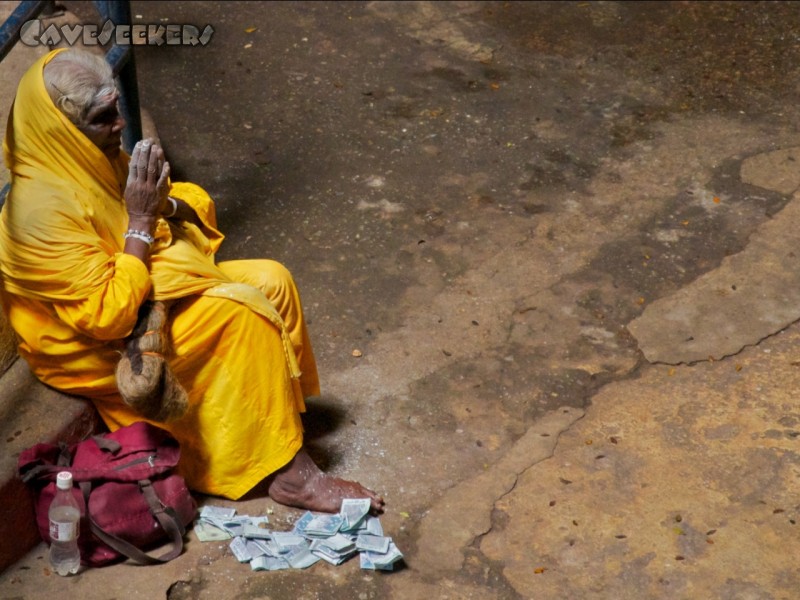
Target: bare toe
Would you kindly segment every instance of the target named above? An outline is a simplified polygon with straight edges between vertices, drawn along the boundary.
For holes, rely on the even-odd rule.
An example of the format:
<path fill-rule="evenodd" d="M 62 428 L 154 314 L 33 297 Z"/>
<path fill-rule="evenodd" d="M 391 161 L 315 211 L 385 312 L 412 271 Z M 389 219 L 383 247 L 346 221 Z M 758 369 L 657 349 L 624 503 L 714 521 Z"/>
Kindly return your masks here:
<path fill-rule="evenodd" d="M 374 515 L 383 514 L 385 503 L 382 497 L 357 482 L 332 477 L 322 472 L 302 448 L 290 463 L 270 477 L 268 484 L 268 493 L 273 500 L 284 505 L 315 511 L 335 513 L 339 511 L 344 498 L 368 498 L 370 502 L 370 513 Z"/>

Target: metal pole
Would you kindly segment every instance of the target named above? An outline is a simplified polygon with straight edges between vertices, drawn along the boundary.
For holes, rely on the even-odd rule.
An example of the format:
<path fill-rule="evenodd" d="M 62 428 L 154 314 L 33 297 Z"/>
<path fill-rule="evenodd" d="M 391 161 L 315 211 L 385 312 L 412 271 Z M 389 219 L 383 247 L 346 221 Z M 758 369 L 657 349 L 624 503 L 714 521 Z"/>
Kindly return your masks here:
<path fill-rule="evenodd" d="M 120 112 L 127 124 L 122 137 L 122 145 L 126 152 L 131 153 L 136 142 L 142 138 L 142 131 L 138 87 L 133 46 L 118 47 L 115 43 L 105 56 L 110 65 L 117 79 L 120 95 Z M 103 0 L 95 0 L 95 6 L 104 20 L 110 20 L 116 25 L 131 25 L 130 3 L 126 1 Z"/>
<path fill-rule="evenodd" d="M 33 19 L 43 12 L 46 14 L 53 12 L 55 7 L 55 0 L 23 0 L 3 24 L 0 28 L 0 60 L 1 62 L 14 46 L 20 39 L 20 31 L 25 23 Z"/>

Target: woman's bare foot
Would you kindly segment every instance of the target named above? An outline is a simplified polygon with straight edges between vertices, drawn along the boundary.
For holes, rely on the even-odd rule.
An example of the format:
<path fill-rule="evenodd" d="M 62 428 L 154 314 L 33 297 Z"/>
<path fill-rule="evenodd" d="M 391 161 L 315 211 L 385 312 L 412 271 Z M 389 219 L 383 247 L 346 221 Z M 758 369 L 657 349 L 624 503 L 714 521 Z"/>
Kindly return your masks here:
<path fill-rule="evenodd" d="M 305 450 L 301 448 L 292 460 L 283 468 L 270 476 L 267 481 L 268 494 L 273 500 L 281 504 L 314 511 L 335 513 L 340 510 L 342 500 L 346 498 L 369 498 L 371 502 L 371 513 L 382 514 L 384 507 L 384 501 L 382 497 L 358 483 L 329 476 L 320 470 Z"/>

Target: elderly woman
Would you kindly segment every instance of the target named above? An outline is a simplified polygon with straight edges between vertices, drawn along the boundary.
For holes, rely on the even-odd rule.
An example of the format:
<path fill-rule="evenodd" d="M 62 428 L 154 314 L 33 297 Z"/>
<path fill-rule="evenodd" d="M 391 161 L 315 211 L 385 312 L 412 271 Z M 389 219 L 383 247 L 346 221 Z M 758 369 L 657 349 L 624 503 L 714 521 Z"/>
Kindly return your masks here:
<path fill-rule="evenodd" d="M 19 351 L 40 381 L 65 392 L 90 398 L 111 430 L 145 419 L 171 432 L 182 445 L 180 471 L 194 491 L 237 499 L 263 481 L 271 498 L 283 504 L 320 511 L 337 511 L 344 497 L 370 498 L 373 512 L 381 512 L 384 500 L 359 484 L 324 475 L 304 450 L 300 415 L 305 409 L 304 398 L 319 393 L 316 367 L 295 285 L 287 269 L 269 259 L 214 263 L 214 254 L 224 237 L 216 228 L 214 204 L 204 191 L 193 184 L 168 182 L 169 166 L 160 147 L 147 139 L 137 144 L 130 157 L 119 148 L 124 123 L 117 108 L 117 94 L 110 69 L 99 56 L 76 50 L 55 50 L 35 63 L 20 81 L 3 147 L 13 186 L 0 216 L 0 293 L 9 322 L 19 336 Z M 146 376 L 151 361 L 157 390 L 169 407 L 144 411 L 120 393 L 122 380 Z M 121 356 L 128 370 L 121 374 Z"/>

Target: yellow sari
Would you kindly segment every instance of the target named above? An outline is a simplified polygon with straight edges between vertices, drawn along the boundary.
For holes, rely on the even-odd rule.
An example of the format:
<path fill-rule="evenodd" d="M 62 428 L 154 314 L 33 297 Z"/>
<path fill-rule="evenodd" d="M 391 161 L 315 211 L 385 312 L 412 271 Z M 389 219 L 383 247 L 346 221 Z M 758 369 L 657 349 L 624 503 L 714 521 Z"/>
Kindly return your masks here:
<path fill-rule="evenodd" d="M 299 413 L 305 411 L 304 396 L 319 394 L 317 371 L 294 282 L 287 270 L 273 260 L 214 262 L 214 254 L 224 238 L 217 228 L 213 201 L 199 186 L 186 183 L 174 183 L 169 193 L 193 206 L 204 226 L 158 220 L 149 268 L 123 251 L 127 217 L 123 195 L 129 157 L 123 153 L 113 163 L 52 104 L 43 83 L 43 68 L 59 49 L 37 61 L 21 79 L 8 125 L 3 151 L 11 176 L 11 191 L 0 215 L 0 294 L 9 322 L 19 336 L 19 351 L 40 381 L 65 392 L 90 398 L 111 430 L 143 419 L 121 401 L 113 373 L 125 338 L 136 323 L 138 307 L 147 299 L 174 300 L 170 316 L 171 368 L 189 394 L 190 407 L 184 418 L 157 425 L 170 431 L 182 445 L 180 472 L 195 491 L 236 499 L 291 460 L 303 444 Z"/>

